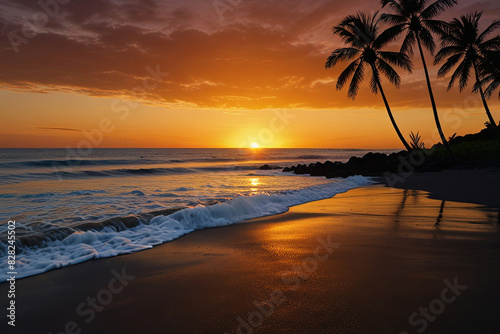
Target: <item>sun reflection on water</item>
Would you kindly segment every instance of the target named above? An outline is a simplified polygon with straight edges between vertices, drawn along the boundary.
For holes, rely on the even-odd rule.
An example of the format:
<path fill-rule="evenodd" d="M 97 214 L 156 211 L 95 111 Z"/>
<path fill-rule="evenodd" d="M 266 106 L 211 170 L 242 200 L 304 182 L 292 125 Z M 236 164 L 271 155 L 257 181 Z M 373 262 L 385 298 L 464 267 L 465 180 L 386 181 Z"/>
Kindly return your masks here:
<path fill-rule="evenodd" d="M 252 193 L 257 193 L 261 184 L 260 179 L 257 177 L 252 177 L 248 180 L 249 182 L 251 187 L 250 189 Z"/>

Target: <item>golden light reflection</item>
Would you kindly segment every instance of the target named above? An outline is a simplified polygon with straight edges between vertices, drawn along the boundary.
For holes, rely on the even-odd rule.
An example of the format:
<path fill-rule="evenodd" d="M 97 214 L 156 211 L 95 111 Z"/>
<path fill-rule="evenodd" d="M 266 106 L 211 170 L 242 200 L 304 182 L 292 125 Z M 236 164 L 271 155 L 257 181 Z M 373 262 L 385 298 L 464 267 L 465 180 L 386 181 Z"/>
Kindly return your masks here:
<path fill-rule="evenodd" d="M 253 194 L 254 193 L 258 192 L 259 188 L 258 190 L 259 185 L 261 185 L 260 179 L 257 177 L 251 177 L 253 178 L 249 178 L 249 182 L 251 186 L 251 190 Z"/>
<path fill-rule="evenodd" d="M 306 226 L 303 221 L 290 219 L 290 215 L 282 215 L 280 216 L 275 216 L 273 220 L 273 224 L 266 225 L 266 228 L 260 230 L 258 237 L 262 242 L 262 248 L 266 249 L 268 256 L 278 263 L 287 266 L 299 264 L 305 257 L 310 255 L 315 246 L 308 248 L 303 246 L 305 241 L 306 243 L 311 233 Z M 269 218 L 262 220 L 269 221 Z M 315 240 L 313 237 L 311 240 Z"/>
<path fill-rule="evenodd" d="M 254 187 L 258 187 L 261 183 L 259 178 L 257 177 L 253 177 L 255 178 L 250 178 L 249 180 L 250 184 Z"/>

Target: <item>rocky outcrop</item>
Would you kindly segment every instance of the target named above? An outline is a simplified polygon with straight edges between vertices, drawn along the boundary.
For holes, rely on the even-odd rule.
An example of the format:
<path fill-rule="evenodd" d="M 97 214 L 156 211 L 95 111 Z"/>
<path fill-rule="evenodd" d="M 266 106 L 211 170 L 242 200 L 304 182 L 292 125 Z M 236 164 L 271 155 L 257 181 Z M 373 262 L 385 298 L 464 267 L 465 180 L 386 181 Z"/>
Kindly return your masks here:
<path fill-rule="evenodd" d="M 282 169 L 282 167 L 276 166 L 271 166 L 267 164 L 264 165 L 260 167 L 259 166 L 259 170 L 267 170 Z"/>
<path fill-rule="evenodd" d="M 386 172 L 396 172 L 401 162 L 398 157 L 407 155 L 407 152 L 395 153 L 388 155 L 381 153 L 372 153 L 370 152 L 361 158 L 352 156 L 346 163 L 344 163 L 337 161 L 333 162 L 329 161 L 312 163 L 308 165 L 302 164 L 296 165 L 298 166 L 287 167 L 282 170 L 284 172 L 292 172 L 296 174 L 309 174 L 312 176 L 324 176 L 328 178 L 341 177 L 346 177 L 354 175 L 377 176 L 384 174 Z"/>

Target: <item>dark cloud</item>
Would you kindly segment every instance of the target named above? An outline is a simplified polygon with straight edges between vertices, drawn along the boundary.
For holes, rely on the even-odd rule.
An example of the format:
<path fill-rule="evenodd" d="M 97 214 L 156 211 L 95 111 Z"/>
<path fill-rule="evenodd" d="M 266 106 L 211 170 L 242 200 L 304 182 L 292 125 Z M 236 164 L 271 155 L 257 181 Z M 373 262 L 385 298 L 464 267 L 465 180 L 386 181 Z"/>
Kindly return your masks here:
<path fill-rule="evenodd" d="M 82 130 L 70 128 L 51 127 L 37 127 L 37 129 L 46 130 L 64 131 L 68 131 L 77 132 L 83 131 Z"/>

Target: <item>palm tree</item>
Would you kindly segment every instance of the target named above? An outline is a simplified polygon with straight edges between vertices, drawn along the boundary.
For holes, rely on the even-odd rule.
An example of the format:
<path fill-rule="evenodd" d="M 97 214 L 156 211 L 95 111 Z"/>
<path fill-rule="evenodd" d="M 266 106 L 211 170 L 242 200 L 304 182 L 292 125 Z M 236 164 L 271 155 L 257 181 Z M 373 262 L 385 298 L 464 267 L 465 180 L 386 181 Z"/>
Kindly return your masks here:
<path fill-rule="evenodd" d="M 486 97 L 490 97 L 495 90 L 500 86 L 500 51 L 494 51 L 486 53 L 486 60 L 481 67 L 482 79 L 479 85 L 476 85 L 475 90 L 477 90 L 479 86 L 484 84 L 488 84 L 484 92 Z M 499 99 L 500 97 L 500 90 L 499 92 Z"/>
<path fill-rule="evenodd" d="M 483 12 L 474 12 L 452 20 L 441 34 L 442 47 L 436 55 L 434 63 L 436 64 L 447 58 L 445 62 L 438 72 L 438 76 L 442 77 L 449 73 L 455 65 L 459 64 L 452 75 L 447 89 L 450 90 L 458 78 L 460 92 L 468 85 L 471 70 L 474 70 L 475 80 L 475 90 L 479 92 L 487 115 L 491 124 L 495 127 L 497 126 L 490 112 L 486 99 L 481 78 L 488 75 L 485 71 L 487 67 L 487 53 L 500 49 L 500 37 L 495 37 L 487 40 L 487 35 L 500 26 L 500 20 L 493 21 L 482 33 L 479 33 L 479 21 Z"/>
<path fill-rule="evenodd" d="M 436 46 L 431 32 L 440 32 L 445 23 L 434 18 L 458 2 L 455 0 L 436 0 L 432 2 L 429 0 L 381 0 L 382 7 L 389 6 L 393 13 L 382 14 L 382 20 L 393 25 L 384 34 L 384 39 L 394 40 L 404 33 L 406 34 L 401 47 L 401 52 L 407 53 L 412 57 L 414 44 L 416 43 L 418 47 L 424 70 L 435 122 L 442 142 L 451 156 L 451 152 L 441 126 L 427 67 L 423 51 L 423 46 L 433 54 Z"/>
<path fill-rule="evenodd" d="M 391 65 L 395 65 L 411 72 L 413 64 L 407 55 L 399 52 L 381 51 L 380 49 L 389 42 L 379 39 L 379 18 L 377 12 L 372 16 L 362 13 L 348 16 L 332 29 L 334 34 L 340 36 L 344 43 L 349 46 L 334 50 L 327 60 L 325 66 L 329 68 L 333 67 L 342 61 L 353 60 L 338 77 L 336 87 L 340 91 L 352 76 L 348 91 L 348 97 L 354 100 L 359 90 L 360 85 L 364 77 L 365 69 L 371 71 L 370 89 L 375 95 L 380 91 L 384 103 L 393 126 L 399 138 L 407 150 L 411 152 L 411 148 L 406 141 L 400 131 L 395 121 L 390 108 L 381 83 L 381 73 L 388 78 L 391 83 L 398 87 L 401 81 L 400 77 Z"/>

